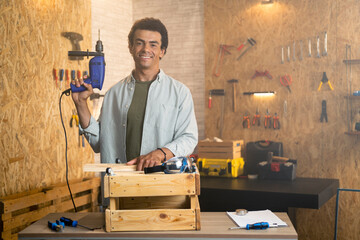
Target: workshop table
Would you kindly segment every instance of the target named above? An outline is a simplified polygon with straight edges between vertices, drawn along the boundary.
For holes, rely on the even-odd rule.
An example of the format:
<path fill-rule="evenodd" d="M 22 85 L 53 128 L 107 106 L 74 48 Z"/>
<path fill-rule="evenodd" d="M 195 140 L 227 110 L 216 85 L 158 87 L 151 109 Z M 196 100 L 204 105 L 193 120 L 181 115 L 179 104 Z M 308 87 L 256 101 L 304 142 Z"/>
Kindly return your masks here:
<path fill-rule="evenodd" d="M 70 218 L 74 220 L 78 220 L 80 224 L 90 227 L 100 226 L 104 226 L 104 213 L 92 213 L 54 213 L 50 214 L 21 231 L 18 235 L 18 239 L 163 239 L 161 240 L 170 239 L 217 239 L 261 239 L 298 239 L 297 234 L 289 218 L 286 213 L 275 213 L 279 218 L 287 223 L 289 227 L 270 228 L 263 230 L 248 230 L 242 229 L 230 230 L 227 228 L 236 226 L 230 219 L 225 212 L 201 212 L 201 230 L 197 231 L 165 231 L 143 232 L 105 232 L 104 227 L 92 231 L 79 227 L 74 228 L 70 227 L 66 227 L 62 232 L 55 232 L 49 229 L 47 225 L 48 221 L 54 222 L 62 216 Z"/>
<path fill-rule="evenodd" d="M 296 225 L 294 208 L 305 208 L 318 209 L 331 198 L 336 195 L 339 184 L 339 179 L 297 178 L 293 181 L 279 180 L 254 180 L 238 178 L 204 177 L 200 178 L 201 190 L 199 199 L 201 211 L 217 212 L 232 211 L 239 208 L 244 208 L 248 210 L 263 210 L 268 209 L 274 212 L 288 212 L 293 224 Z"/>

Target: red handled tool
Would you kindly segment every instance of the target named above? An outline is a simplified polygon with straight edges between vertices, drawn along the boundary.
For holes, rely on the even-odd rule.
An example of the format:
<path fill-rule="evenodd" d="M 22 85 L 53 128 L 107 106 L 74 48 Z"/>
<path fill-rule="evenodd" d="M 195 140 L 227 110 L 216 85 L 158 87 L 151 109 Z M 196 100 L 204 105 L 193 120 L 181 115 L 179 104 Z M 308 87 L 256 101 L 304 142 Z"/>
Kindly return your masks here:
<path fill-rule="evenodd" d="M 256 42 L 253 38 L 249 38 L 248 37 L 247 42 L 246 44 L 250 44 L 250 46 L 249 46 L 238 56 L 237 60 L 238 60 L 252 47 L 256 44 Z M 242 46 L 241 48 L 243 48 Z"/>
<path fill-rule="evenodd" d="M 78 80 L 81 79 L 82 75 L 80 70 L 77 70 L 77 78 Z"/>
<path fill-rule="evenodd" d="M 280 129 L 280 125 L 279 116 L 278 117 L 277 113 L 275 113 L 273 119 L 273 128 L 276 129 Z"/>
<path fill-rule="evenodd" d="M 264 117 L 265 118 L 264 125 L 265 128 L 271 128 L 271 116 L 268 110 L 268 108 Z"/>
<path fill-rule="evenodd" d="M 65 72 L 65 76 L 67 84 L 70 84 L 70 73 L 69 69 L 66 69 Z"/>
<path fill-rule="evenodd" d="M 243 123 L 242 121 L 243 128 L 250 128 L 250 118 L 248 112 L 246 112 L 243 118 Z"/>
<path fill-rule="evenodd" d="M 260 115 L 258 110 L 257 108 L 256 113 L 253 118 L 252 125 L 255 125 L 257 121 L 257 125 L 260 126 Z"/>
<path fill-rule="evenodd" d="M 55 81 L 56 84 L 56 88 L 58 88 L 58 83 L 57 85 L 58 77 L 57 71 L 54 67 L 53 72 L 53 77 Z"/>
<path fill-rule="evenodd" d="M 266 77 L 270 79 L 271 79 L 273 78 L 271 74 L 270 75 L 269 71 L 265 70 L 266 71 L 262 72 L 256 70 L 254 75 L 253 75 L 251 79 L 256 79 L 254 78 L 264 76 Z"/>
<path fill-rule="evenodd" d="M 223 60 L 225 54 L 231 54 L 229 50 L 228 49 L 234 46 L 229 45 L 226 45 L 220 44 L 219 48 L 219 52 L 216 60 L 216 64 L 214 68 L 213 73 L 216 77 L 219 77 L 221 72 L 221 67 Z"/>
<path fill-rule="evenodd" d="M 212 90 L 210 90 L 209 92 L 208 105 L 209 110 L 210 109 L 212 105 Z"/>
<path fill-rule="evenodd" d="M 287 87 L 287 88 L 291 94 L 290 84 L 291 86 L 292 82 L 292 77 L 289 75 L 285 75 L 280 77 L 280 82 L 283 86 Z"/>

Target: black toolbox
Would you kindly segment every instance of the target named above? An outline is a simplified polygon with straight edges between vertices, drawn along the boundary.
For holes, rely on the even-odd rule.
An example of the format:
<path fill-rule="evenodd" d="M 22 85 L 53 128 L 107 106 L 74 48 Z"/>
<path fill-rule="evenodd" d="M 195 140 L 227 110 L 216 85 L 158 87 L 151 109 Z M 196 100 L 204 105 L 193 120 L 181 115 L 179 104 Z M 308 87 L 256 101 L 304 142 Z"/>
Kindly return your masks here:
<path fill-rule="evenodd" d="M 283 146 L 282 142 L 277 142 L 262 140 L 254 142 L 248 142 L 246 145 L 245 156 L 245 160 L 244 171 L 246 175 L 251 174 L 258 174 L 258 163 L 265 161 L 267 161 L 267 156 L 269 152 L 273 152 L 273 156 L 278 156 L 282 157 L 283 155 Z"/>

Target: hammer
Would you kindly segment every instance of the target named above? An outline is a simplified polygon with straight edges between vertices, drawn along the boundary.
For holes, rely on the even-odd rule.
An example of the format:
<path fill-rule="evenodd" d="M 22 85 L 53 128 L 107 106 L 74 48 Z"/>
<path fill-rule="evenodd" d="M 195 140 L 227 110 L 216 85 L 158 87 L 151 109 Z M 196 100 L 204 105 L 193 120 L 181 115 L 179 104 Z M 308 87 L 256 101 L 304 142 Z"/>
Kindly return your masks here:
<path fill-rule="evenodd" d="M 267 159 L 266 159 L 268 163 L 270 163 L 274 161 L 274 162 L 278 162 L 283 163 L 289 161 L 289 158 L 276 156 L 273 156 L 273 152 L 268 152 L 267 157 Z"/>
<path fill-rule="evenodd" d="M 236 112 L 236 88 L 235 84 L 239 82 L 238 81 L 237 79 L 232 79 L 227 81 L 230 83 L 232 83 L 233 93 L 233 112 Z"/>

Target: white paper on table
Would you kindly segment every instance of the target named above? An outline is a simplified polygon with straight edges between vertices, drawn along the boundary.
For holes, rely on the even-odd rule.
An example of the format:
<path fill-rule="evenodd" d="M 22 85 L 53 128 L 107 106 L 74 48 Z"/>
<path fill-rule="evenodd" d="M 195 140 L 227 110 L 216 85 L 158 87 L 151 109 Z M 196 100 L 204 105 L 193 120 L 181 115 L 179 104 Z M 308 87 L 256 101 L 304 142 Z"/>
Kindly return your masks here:
<path fill-rule="evenodd" d="M 268 222 L 270 227 L 284 227 L 289 226 L 272 212 L 273 211 L 267 210 L 261 210 L 259 211 L 250 211 L 245 215 L 242 216 L 238 215 L 237 216 L 235 212 L 227 212 L 228 216 L 240 227 L 245 229 L 247 224 L 252 224 L 260 222 Z"/>

